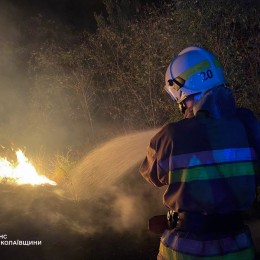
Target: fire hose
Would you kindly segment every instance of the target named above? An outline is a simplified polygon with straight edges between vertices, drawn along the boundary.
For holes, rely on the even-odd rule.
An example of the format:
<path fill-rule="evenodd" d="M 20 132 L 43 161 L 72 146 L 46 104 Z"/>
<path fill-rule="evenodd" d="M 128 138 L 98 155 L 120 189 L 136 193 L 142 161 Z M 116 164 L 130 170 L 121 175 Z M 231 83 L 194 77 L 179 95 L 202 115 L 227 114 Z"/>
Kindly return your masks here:
<path fill-rule="evenodd" d="M 171 210 L 169 210 L 167 214 L 154 216 L 148 220 L 148 229 L 152 232 L 156 234 L 161 234 L 167 229 L 173 229 L 177 226 L 179 218 L 179 216 L 178 212 Z"/>

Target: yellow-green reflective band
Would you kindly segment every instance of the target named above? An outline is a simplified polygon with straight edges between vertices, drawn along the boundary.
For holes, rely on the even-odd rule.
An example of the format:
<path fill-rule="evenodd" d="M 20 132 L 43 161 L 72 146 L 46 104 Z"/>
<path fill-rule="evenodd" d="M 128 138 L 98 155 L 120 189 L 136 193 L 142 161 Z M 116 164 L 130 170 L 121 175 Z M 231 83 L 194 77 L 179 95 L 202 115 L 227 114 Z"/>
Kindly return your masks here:
<path fill-rule="evenodd" d="M 182 73 L 182 74 L 178 76 L 182 78 L 185 80 L 186 80 L 195 74 L 204 70 L 208 68 L 210 68 L 210 64 L 208 60 L 205 60 L 201 62 L 188 69 Z M 213 62 L 216 67 L 221 67 L 221 65 L 220 63 L 216 58 Z"/>
<path fill-rule="evenodd" d="M 161 242 L 159 251 L 161 256 L 165 259 L 170 260 L 219 260 L 239 260 L 250 259 L 254 259 L 255 253 L 254 255 L 254 250 L 252 247 L 236 252 L 229 253 L 224 255 L 214 256 L 194 256 L 178 252 L 172 249 L 165 246 L 164 246 Z"/>
<path fill-rule="evenodd" d="M 169 172 L 169 183 L 180 182 L 186 182 L 198 180 L 205 180 L 225 178 L 241 176 L 250 175 L 254 175 L 255 173 L 254 164 L 251 162 L 245 162 L 241 163 L 234 163 L 218 165 L 204 166 L 178 170 L 172 171 L 174 172 Z"/>

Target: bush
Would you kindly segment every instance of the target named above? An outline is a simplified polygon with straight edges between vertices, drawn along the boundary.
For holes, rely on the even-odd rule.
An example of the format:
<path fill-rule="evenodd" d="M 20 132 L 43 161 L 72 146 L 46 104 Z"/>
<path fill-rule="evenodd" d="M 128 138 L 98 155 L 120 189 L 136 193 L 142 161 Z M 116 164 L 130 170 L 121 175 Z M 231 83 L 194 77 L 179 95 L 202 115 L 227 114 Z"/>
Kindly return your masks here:
<path fill-rule="evenodd" d="M 31 57 L 30 68 L 33 84 L 31 98 L 34 111 L 40 122 L 51 119 L 52 123 L 61 121 L 59 125 L 71 125 L 71 122 L 84 122 L 84 128 L 88 129 L 89 135 L 95 136 L 98 122 L 102 121 L 111 124 L 117 125 L 119 129 L 136 129 L 159 126 L 171 120 L 178 120 L 181 116 L 173 103 L 163 90 L 164 80 L 164 74 L 169 63 L 173 56 L 187 46 L 196 45 L 205 47 L 215 53 L 219 58 L 224 67 L 228 79 L 234 92 L 238 105 L 251 108 L 255 113 L 259 115 L 259 81 L 257 77 L 258 66 L 259 24 L 258 7 L 256 2 L 240 1 L 231 0 L 227 1 L 164 1 L 158 6 L 141 6 L 135 2 L 125 0 L 114 3 L 106 1 L 108 16 L 96 16 L 98 27 L 96 33 L 80 32 L 73 37 L 65 35 L 63 39 L 57 39 L 47 44 L 43 42 Z"/>

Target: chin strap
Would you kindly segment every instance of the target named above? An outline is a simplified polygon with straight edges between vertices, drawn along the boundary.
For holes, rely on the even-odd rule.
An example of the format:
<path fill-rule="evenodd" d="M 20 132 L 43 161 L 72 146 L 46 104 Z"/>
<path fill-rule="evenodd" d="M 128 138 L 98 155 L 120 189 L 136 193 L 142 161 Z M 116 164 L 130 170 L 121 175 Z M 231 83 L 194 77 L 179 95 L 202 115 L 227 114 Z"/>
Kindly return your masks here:
<path fill-rule="evenodd" d="M 187 108 L 183 102 L 179 103 L 179 109 L 183 115 L 184 113 L 185 115 L 185 111 L 187 110 Z"/>
<path fill-rule="evenodd" d="M 193 98 L 194 103 L 196 103 L 203 95 L 203 93 L 197 93 L 188 97 L 180 103 L 179 104 L 179 109 L 181 112 L 181 113 L 185 115 L 185 119 L 187 117 L 186 114 L 190 114 L 190 111 L 192 110 L 192 108 L 188 109 L 185 105 L 185 102 L 184 101 L 191 97 Z M 191 110 L 189 111 L 187 111 L 187 109 L 189 110 Z"/>

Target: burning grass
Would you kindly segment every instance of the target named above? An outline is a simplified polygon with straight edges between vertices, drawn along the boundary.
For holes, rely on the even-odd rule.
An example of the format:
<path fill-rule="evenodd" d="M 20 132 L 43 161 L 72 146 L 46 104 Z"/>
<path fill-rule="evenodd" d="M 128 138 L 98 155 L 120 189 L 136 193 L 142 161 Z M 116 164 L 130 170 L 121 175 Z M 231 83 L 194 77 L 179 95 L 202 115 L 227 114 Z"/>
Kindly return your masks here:
<path fill-rule="evenodd" d="M 21 150 L 18 150 L 14 153 L 16 153 L 17 163 L 12 162 L 10 161 L 6 158 L 0 158 L 0 180 L 1 182 L 10 183 L 14 183 L 20 185 L 28 184 L 33 185 L 40 185 L 44 184 L 55 185 L 57 183 L 49 179 L 45 176 L 38 173 L 33 165 L 24 154 Z"/>

